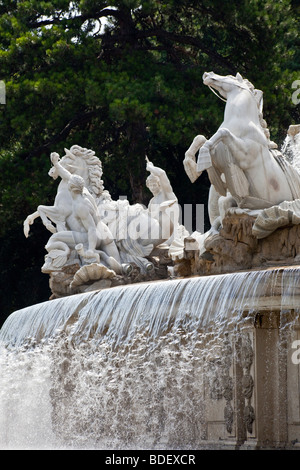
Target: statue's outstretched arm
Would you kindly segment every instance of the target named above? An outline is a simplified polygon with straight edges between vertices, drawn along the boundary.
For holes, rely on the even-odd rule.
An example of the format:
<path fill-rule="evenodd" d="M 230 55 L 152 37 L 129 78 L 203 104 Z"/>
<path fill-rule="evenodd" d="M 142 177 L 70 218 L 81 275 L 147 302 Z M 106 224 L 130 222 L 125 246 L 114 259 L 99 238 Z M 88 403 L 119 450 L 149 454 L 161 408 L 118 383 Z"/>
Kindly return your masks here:
<path fill-rule="evenodd" d="M 167 195 L 168 195 L 168 199 L 177 199 L 174 193 L 169 179 L 167 176 L 166 172 L 162 169 L 153 165 L 153 163 L 148 160 L 147 161 L 146 169 L 154 176 L 156 176 L 159 178 L 162 191 Z"/>
<path fill-rule="evenodd" d="M 55 152 L 53 152 L 50 154 L 50 158 L 53 165 L 56 169 L 60 177 L 64 180 L 69 181 L 70 177 L 72 176 L 71 173 L 62 166 L 59 161 L 60 159 L 59 154 Z"/>

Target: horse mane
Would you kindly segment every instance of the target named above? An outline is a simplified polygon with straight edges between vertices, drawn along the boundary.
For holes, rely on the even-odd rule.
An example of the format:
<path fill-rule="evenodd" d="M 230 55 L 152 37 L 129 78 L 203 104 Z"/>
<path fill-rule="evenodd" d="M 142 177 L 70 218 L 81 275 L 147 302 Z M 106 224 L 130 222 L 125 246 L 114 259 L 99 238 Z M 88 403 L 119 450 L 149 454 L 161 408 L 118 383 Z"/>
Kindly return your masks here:
<path fill-rule="evenodd" d="M 263 92 L 260 90 L 255 88 L 253 84 L 247 79 L 243 78 L 243 82 L 247 87 L 253 96 L 257 104 L 259 121 L 263 131 L 267 139 L 270 143 L 270 134 L 267 123 L 263 116 Z"/>
<path fill-rule="evenodd" d="M 101 160 L 96 156 L 94 151 L 77 145 L 73 145 L 69 150 L 69 152 L 66 148 L 67 155 L 74 159 L 77 157 L 84 159 L 88 169 L 88 181 L 86 181 L 86 186 L 90 193 L 94 195 L 96 198 L 100 197 L 103 191 L 103 182 L 101 178 L 103 173 Z"/>

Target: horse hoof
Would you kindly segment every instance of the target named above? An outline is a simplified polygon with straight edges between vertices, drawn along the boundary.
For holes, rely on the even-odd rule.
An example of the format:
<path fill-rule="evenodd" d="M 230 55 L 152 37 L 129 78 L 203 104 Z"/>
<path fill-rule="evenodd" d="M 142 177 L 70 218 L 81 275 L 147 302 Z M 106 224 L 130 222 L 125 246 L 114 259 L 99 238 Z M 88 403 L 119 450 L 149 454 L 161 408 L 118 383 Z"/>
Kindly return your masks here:
<path fill-rule="evenodd" d="M 210 157 L 210 152 L 208 148 L 206 147 L 201 147 L 200 151 L 199 152 L 199 157 L 203 158 L 204 157 Z"/>

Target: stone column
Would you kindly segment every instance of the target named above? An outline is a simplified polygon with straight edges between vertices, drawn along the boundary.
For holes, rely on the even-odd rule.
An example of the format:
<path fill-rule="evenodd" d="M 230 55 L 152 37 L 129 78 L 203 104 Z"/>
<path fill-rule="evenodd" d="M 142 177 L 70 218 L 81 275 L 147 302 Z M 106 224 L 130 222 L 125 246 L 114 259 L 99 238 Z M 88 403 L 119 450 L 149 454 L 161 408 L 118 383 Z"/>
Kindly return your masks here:
<path fill-rule="evenodd" d="M 254 380 L 255 394 L 255 421 L 257 441 L 257 448 L 284 448 L 287 444 L 288 437 L 287 428 L 287 347 L 284 335 L 280 329 L 280 312 L 267 312 L 262 314 L 257 314 L 255 325 L 255 376 Z"/>

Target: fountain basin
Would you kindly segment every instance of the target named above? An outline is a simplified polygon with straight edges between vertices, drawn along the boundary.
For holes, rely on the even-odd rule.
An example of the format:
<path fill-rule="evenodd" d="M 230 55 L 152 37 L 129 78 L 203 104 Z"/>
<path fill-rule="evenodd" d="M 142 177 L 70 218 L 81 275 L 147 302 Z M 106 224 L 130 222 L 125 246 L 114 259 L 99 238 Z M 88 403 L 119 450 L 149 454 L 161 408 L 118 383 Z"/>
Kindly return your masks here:
<path fill-rule="evenodd" d="M 245 449 L 270 448 L 296 448 L 300 439 L 300 397 L 299 278 L 300 268 L 295 266 L 212 276 L 195 277 L 125 286 L 53 300 L 15 312 L 9 317 L 1 329 L 2 358 L 8 374 L 3 374 L 1 389 L 7 398 L 18 382 L 16 362 L 30 356 L 36 358 L 36 369 L 40 361 L 44 366 L 42 375 L 38 375 L 44 395 L 43 414 L 47 429 L 51 428 L 53 434 L 45 433 L 45 448 L 71 446 L 78 448 L 190 449 L 241 448 Z M 7 399 L 1 401 L 0 428 L 6 424 L 2 447 L 18 447 L 18 429 L 8 433 L 7 420 L 12 406 L 17 407 Z M 24 381 L 15 400 L 26 401 Z M 31 441 L 29 436 L 27 447 L 38 445 Z M 33 398 L 28 397 L 28 414 Z M 29 419 L 19 413 L 17 420 Z"/>

